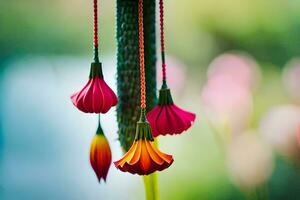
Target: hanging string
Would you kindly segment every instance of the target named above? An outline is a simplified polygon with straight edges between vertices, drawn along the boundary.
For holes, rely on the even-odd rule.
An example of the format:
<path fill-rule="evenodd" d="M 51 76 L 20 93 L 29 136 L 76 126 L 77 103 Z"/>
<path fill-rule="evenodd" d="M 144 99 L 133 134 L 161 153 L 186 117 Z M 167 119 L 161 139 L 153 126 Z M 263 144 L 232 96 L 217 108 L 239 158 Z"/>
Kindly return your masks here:
<path fill-rule="evenodd" d="M 98 9 L 97 0 L 94 0 L 93 3 L 93 18 L 94 22 L 93 27 L 94 36 L 93 40 L 94 50 L 94 60 L 95 62 L 99 62 L 98 53 Z"/>
<path fill-rule="evenodd" d="M 162 66 L 162 72 L 163 86 L 166 86 L 166 71 L 165 56 L 165 52 L 164 35 L 164 9 L 163 0 L 159 0 L 159 4 L 160 18 L 160 38 L 161 50 Z"/>
<path fill-rule="evenodd" d="M 139 0 L 138 3 L 138 20 L 139 38 L 139 52 L 140 70 L 140 78 L 141 102 L 141 109 L 144 110 L 146 109 L 146 89 L 145 74 L 145 70 L 144 51 L 144 37 L 143 18 L 143 0 Z"/>

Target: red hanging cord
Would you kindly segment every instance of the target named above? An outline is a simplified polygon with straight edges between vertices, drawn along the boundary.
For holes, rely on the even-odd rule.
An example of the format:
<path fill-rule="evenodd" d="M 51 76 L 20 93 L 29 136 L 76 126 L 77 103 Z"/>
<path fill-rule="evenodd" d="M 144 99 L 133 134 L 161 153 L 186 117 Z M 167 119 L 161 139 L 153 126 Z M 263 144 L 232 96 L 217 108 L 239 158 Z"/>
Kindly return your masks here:
<path fill-rule="evenodd" d="M 93 26 L 94 36 L 93 40 L 94 50 L 94 58 L 95 62 L 99 62 L 98 55 L 98 9 L 97 0 L 94 0 L 93 3 L 93 18 L 94 22 Z"/>
<path fill-rule="evenodd" d="M 166 71 L 165 56 L 165 52 L 164 35 L 164 9 L 163 0 L 159 0 L 159 4 L 160 18 L 160 37 L 161 49 L 162 65 L 162 73 L 163 85 L 166 84 Z"/>
<path fill-rule="evenodd" d="M 141 109 L 145 109 L 146 107 L 146 89 L 145 74 L 145 70 L 144 51 L 144 36 L 143 17 L 143 0 L 139 0 L 138 3 L 138 20 L 139 38 L 139 52 L 140 70 L 140 85 L 141 105 Z"/>

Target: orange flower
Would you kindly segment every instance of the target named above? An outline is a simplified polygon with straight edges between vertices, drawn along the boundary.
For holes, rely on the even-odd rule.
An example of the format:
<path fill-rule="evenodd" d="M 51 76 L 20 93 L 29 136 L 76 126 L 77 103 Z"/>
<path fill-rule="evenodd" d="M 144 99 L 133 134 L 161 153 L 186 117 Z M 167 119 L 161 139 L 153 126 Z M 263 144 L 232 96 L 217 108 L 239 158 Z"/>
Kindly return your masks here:
<path fill-rule="evenodd" d="M 90 163 L 96 174 L 99 182 L 100 182 L 102 178 L 105 182 L 112 160 L 112 159 L 110 147 L 106 138 L 103 133 L 99 123 L 99 126 L 97 132 L 92 141 L 91 147 L 90 150 Z M 100 131 L 99 129 L 100 126 Z"/>
<path fill-rule="evenodd" d="M 114 162 L 115 166 L 119 169 L 124 172 L 128 172 L 133 174 L 146 175 L 150 174 L 156 171 L 161 171 L 169 167 L 173 162 L 173 156 L 163 153 L 157 149 L 153 143 L 154 140 L 151 133 L 151 129 L 149 123 L 147 122 L 145 117 L 141 117 L 140 121 L 137 123 L 136 136 L 135 140 L 133 144 L 129 150 L 123 157 L 123 158 L 118 161 Z"/>

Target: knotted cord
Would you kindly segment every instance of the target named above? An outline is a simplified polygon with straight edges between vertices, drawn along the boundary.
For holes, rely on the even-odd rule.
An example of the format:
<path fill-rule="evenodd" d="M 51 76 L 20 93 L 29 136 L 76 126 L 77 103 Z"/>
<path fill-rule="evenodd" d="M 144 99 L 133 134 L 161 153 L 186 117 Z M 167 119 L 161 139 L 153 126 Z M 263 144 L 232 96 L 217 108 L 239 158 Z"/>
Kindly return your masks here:
<path fill-rule="evenodd" d="M 140 87 L 141 105 L 140 105 L 142 110 L 146 109 L 146 89 L 145 74 L 145 70 L 144 51 L 144 36 L 143 17 L 143 0 L 139 0 L 138 3 L 138 20 L 139 38 L 139 53 L 140 71 Z"/>

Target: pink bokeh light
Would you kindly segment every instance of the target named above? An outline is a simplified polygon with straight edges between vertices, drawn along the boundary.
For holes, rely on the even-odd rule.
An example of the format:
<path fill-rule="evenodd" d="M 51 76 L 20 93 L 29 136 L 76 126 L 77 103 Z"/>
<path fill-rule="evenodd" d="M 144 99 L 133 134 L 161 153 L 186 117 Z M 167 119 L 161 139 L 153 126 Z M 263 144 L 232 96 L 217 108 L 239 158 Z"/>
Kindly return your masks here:
<path fill-rule="evenodd" d="M 261 185 L 267 181 L 272 173 L 273 169 L 273 158 L 271 148 L 266 144 L 262 140 L 255 131 L 250 130 L 242 133 L 230 144 L 229 149 L 227 163 L 230 175 L 233 183 L 242 188 L 247 189 L 252 189 L 256 187 Z"/>
<path fill-rule="evenodd" d="M 246 128 L 248 120 L 251 115 L 252 111 L 252 97 L 251 93 L 247 89 L 240 85 L 235 82 L 230 76 L 218 74 L 208 80 L 202 91 L 202 101 L 205 110 L 209 116 L 214 122 L 218 124 L 227 123 L 232 133 L 236 133 L 241 131 Z"/>
<path fill-rule="evenodd" d="M 300 159 L 300 149 L 298 145 L 297 138 L 297 134 L 299 133 L 300 115 L 300 107 L 293 105 L 283 105 L 281 106 L 275 107 L 271 109 L 263 116 L 259 126 L 259 131 L 263 138 L 270 144 L 280 153 L 285 156 L 292 159 Z"/>
<path fill-rule="evenodd" d="M 295 58 L 288 62 L 284 70 L 282 80 L 283 78 L 283 83 L 290 97 L 298 103 L 300 103 L 300 58 Z"/>
<path fill-rule="evenodd" d="M 183 91 L 186 80 L 186 67 L 180 60 L 176 58 L 171 56 L 167 56 L 166 59 L 167 70 L 166 68 L 167 76 L 167 83 L 173 94 L 178 96 Z M 161 60 L 160 59 L 157 63 L 156 68 L 157 66 L 157 84 L 158 88 L 160 88 L 162 83 L 161 62 Z"/>
<path fill-rule="evenodd" d="M 212 63 L 210 65 L 207 72 L 208 79 L 215 76 L 220 74 L 229 76 L 230 77 L 240 85 L 242 85 L 246 87 L 247 88 L 251 89 L 255 88 L 258 84 L 260 80 L 261 73 L 260 72 L 257 64 L 254 59 L 247 55 L 242 53 L 226 53 L 221 55 L 214 59 Z"/>

